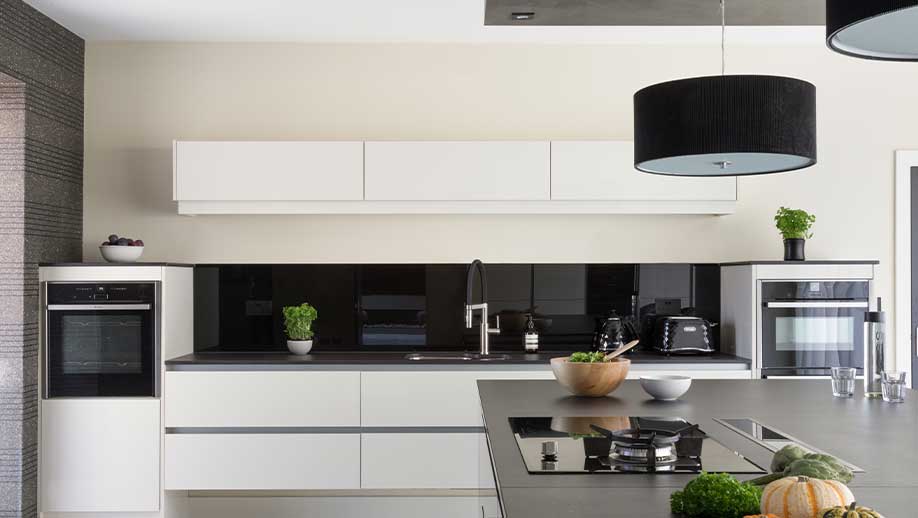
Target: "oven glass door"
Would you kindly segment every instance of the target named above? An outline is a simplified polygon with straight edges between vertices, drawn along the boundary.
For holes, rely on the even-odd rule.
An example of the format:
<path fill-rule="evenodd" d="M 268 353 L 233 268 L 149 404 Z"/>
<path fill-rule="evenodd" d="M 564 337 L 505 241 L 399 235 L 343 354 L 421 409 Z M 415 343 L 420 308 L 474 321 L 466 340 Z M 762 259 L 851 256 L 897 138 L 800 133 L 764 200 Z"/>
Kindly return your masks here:
<path fill-rule="evenodd" d="M 762 353 L 763 369 L 775 369 L 820 370 L 824 375 L 830 367 L 839 366 L 863 368 L 863 322 L 867 303 L 850 301 L 839 302 L 821 301 L 768 302 L 763 309 L 763 342 Z"/>
<path fill-rule="evenodd" d="M 149 304 L 129 305 L 94 306 L 90 309 L 81 308 L 77 305 L 49 306 L 47 317 L 46 397 L 156 397 L 155 340 L 153 310 Z"/>

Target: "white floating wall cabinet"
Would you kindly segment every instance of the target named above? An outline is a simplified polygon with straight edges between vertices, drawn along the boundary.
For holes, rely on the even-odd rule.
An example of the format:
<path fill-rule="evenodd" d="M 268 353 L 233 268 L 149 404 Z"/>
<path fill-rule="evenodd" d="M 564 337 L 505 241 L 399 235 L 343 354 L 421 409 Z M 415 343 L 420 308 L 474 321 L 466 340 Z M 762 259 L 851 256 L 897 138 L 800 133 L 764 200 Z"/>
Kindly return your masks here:
<path fill-rule="evenodd" d="M 735 210 L 737 184 L 735 177 L 709 178 L 664 177 L 637 172 L 633 166 L 633 142 L 611 141 L 378 141 L 370 142 L 174 142 L 174 196 L 180 214 L 658 214 L 729 214 Z"/>
<path fill-rule="evenodd" d="M 550 185 L 550 142 L 513 141 L 491 142 L 366 142 L 366 200 L 373 201 L 547 201 L 551 200 Z"/>
<path fill-rule="evenodd" d="M 363 199 L 363 142 L 304 141 L 300 142 L 174 142 L 174 199 L 179 202 L 271 202 L 296 201 L 358 201 Z"/>

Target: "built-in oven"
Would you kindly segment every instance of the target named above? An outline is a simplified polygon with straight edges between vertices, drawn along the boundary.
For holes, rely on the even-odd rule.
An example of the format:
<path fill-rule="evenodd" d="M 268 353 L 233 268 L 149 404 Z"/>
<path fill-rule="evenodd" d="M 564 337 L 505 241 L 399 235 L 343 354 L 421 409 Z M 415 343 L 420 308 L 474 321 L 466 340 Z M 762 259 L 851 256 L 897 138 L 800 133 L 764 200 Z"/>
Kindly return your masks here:
<path fill-rule="evenodd" d="M 869 281 L 809 281 L 762 281 L 761 286 L 761 334 L 758 355 L 763 377 L 786 376 L 827 376 L 833 366 L 855 367 L 862 372 L 864 359 L 863 325 L 869 299 Z"/>
<path fill-rule="evenodd" d="M 44 284 L 43 373 L 43 392 L 45 398 L 103 397 L 159 397 L 159 283 L 151 282 L 125 283 L 66 283 L 50 282 Z"/>

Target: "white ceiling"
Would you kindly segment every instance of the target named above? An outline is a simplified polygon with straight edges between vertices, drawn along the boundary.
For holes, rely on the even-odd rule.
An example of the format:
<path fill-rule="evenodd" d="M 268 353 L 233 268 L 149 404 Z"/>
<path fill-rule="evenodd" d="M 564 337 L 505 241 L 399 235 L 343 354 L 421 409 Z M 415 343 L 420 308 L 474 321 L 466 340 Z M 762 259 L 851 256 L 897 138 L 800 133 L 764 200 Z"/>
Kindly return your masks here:
<path fill-rule="evenodd" d="M 715 43 L 719 41 L 719 27 L 530 27 L 484 26 L 484 0 L 24 0 L 85 39 L 93 41 L 207 41 L 360 42 L 563 43 L 656 44 L 679 43 Z M 751 44 L 824 44 L 822 27 L 737 27 L 728 29 L 728 43 Z M 717 8 L 717 0 L 712 0 L 713 8 Z"/>

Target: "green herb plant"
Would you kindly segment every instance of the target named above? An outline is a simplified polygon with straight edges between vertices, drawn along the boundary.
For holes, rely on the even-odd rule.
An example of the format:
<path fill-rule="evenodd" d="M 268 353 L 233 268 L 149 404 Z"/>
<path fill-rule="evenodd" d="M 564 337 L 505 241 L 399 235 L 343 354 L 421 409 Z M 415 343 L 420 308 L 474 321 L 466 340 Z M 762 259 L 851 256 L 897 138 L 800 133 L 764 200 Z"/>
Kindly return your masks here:
<path fill-rule="evenodd" d="M 746 515 L 758 514 L 762 492 L 760 487 L 746 483 L 742 483 L 732 476 L 725 473 L 714 474 L 708 473 L 702 473 L 687 484 L 683 490 L 674 492 L 671 496 L 670 501 L 672 513 L 690 518 L 740 518 Z"/>
<path fill-rule="evenodd" d="M 309 340 L 315 335 L 311 327 L 313 322 L 317 319 L 317 312 L 315 308 L 306 302 L 298 306 L 288 306 L 283 308 L 284 323 L 287 336 L 292 340 Z"/>
<path fill-rule="evenodd" d="M 790 209 L 786 207 L 780 207 L 775 215 L 774 220 L 777 228 L 784 239 L 808 239 L 812 237 L 810 230 L 816 219 L 815 215 L 812 215 L 801 209 Z"/>
<path fill-rule="evenodd" d="M 603 362 L 605 358 L 605 354 L 601 352 L 576 352 L 571 354 L 568 361 L 572 363 L 598 363 Z"/>

